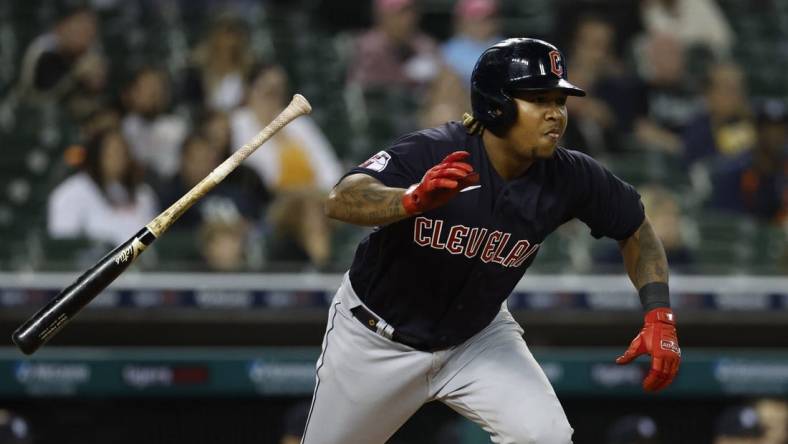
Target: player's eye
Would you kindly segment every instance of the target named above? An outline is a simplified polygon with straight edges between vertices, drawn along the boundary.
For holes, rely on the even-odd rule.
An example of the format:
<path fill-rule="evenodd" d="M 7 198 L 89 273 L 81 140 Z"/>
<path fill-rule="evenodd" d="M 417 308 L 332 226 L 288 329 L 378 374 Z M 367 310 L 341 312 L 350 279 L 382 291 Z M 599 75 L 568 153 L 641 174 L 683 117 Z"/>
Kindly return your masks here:
<path fill-rule="evenodd" d="M 557 99 L 556 100 L 556 104 L 560 105 L 558 106 L 563 106 L 566 104 L 567 100 L 567 98 L 565 97 L 561 97 Z"/>

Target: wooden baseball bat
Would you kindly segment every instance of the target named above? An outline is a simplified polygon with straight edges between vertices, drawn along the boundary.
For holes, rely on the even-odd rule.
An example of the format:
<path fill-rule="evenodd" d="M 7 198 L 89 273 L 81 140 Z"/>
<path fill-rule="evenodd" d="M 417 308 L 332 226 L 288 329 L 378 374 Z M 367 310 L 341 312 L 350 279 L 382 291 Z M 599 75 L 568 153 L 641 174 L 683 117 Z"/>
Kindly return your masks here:
<path fill-rule="evenodd" d="M 303 96 L 296 94 L 286 108 L 269 124 L 251 140 L 219 165 L 208 175 L 177 201 L 150 222 L 131 238 L 110 252 L 56 296 L 12 333 L 12 340 L 24 354 L 31 354 L 48 341 L 61 329 L 82 309 L 122 273 L 149 246 L 159 237 L 188 209 L 219 183 L 245 159 L 274 134 L 297 117 L 311 112 L 311 106 Z"/>

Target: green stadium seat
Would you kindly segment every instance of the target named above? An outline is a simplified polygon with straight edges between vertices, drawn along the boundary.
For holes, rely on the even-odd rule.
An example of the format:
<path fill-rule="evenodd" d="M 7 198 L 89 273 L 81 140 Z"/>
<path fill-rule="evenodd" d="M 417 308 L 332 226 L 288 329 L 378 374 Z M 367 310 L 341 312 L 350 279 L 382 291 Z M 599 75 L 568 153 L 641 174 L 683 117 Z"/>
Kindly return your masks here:
<path fill-rule="evenodd" d="M 557 273 L 569 271 L 572 265 L 571 251 L 572 252 L 570 239 L 560 233 L 552 233 L 541 245 L 537 253 L 537 257 L 528 271 L 539 273 Z"/>
<path fill-rule="evenodd" d="M 197 268 L 201 268 L 202 259 L 198 247 L 197 233 L 193 230 L 179 229 L 169 231 L 152 245 L 151 249 L 156 259 L 157 267 L 163 270 L 170 271 L 183 271 Z"/>
<path fill-rule="evenodd" d="M 693 216 L 698 228 L 699 238 L 696 252 L 700 263 L 705 270 L 700 271 L 719 272 L 767 272 L 773 269 L 784 249 L 784 235 L 779 230 L 771 228 L 749 216 L 726 212 L 703 210 Z"/>
<path fill-rule="evenodd" d="M 683 190 L 689 187 L 689 175 L 686 169 L 686 165 L 681 157 L 658 151 L 642 149 L 634 149 L 604 157 L 600 159 L 611 171 L 622 179 L 637 186 L 650 183 L 656 183 L 661 184 L 675 191 Z"/>
<path fill-rule="evenodd" d="M 42 260 L 41 267 L 50 271 L 83 269 L 92 265 L 114 247 L 107 244 L 99 242 L 83 237 L 60 239 L 51 238 L 43 234 L 41 237 Z"/>
<path fill-rule="evenodd" d="M 334 227 L 332 235 L 332 245 L 331 264 L 335 271 L 342 271 L 350 267 L 353 258 L 358 244 L 369 232 L 369 229 L 354 226 L 347 224 L 342 224 Z"/>
<path fill-rule="evenodd" d="M 753 237 L 753 255 L 747 271 L 757 274 L 784 274 L 788 268 L 784 261 L 788 259 L 788 242 L 785 231 L 778 226 L 770 224 L 761 224 L 757 229 Z"/>

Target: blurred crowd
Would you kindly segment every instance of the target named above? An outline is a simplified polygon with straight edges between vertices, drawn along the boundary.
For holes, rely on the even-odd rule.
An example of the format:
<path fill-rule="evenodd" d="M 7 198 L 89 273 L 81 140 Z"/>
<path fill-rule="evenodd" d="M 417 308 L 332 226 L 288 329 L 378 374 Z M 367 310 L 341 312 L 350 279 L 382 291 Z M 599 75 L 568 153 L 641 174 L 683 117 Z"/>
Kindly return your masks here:
<path fill-rule="evenodd" d="M 732 403 L 718 412 L 705 435 L 710 436 L 709 444 L 783 444 L 788 442 L 788 402 L 782 399 L 766 398 L 758 398 L 748 402 Z M 682 434 L 680 428 L 675 421 L 661 421 L 650 415 L 635 413 L 615 418 L 604 426 L 604 438 L 596 442 L 603 444 L 654 444 L 685 443 L 689 441 L 675 439 Z M 431 431 L 434 435 L 431 441 L 440 444 L 481 444 L 489 442 L 489 437 L 480 427 L 457 415 Z M 284 414 L 284 430 L 280 444 L 296 444 L 300 441 L 307 419 L 309 408 L 309 402 L 294 403 Z M 402 437 L 397 434 L 390 442 L 394 444 L 415 444 L 414 442 Z"/>
<path fill-rule="evenodd" d="M 713 437 L 711 444 L 776 444 L 788 442 L 788 404 L 785 400 L 764 398 L 747 403 L 730 405 L 718 414 L 713 424 L 711 433 Z M 623 416 L 610 424 L 607 431 L 606 444 L 658 444 L 670 442 L 664 438 L 665 429 L 670 428 L 670 424 L 660 424 L 653 418 L 647 415 L 634 414 Z"/>
<path fill-rule="evenodd" d="M 337 105 L 312 99 L 315 117 L 300 117 L 277 134 L 175 224 L 150 255 L 157 267 L 228 271 L 260 270 L 273 268 L 339 270 L 349 262 L 353 243 L 365 232 L 331 223 L 322 216 L 322 199 L 349 167 L 362 161 L 403 132 L 459 119 L 470 107 L 468 90 L 473 63 L 485 48 L 507 36 L 529 36 L 549 39 L 565 51 L 571 81 L 590 92 L 586 98 L 568 100 L 569 126 L 561 144 L 593 155 L 640 188 L 648 213 L 666 247 L 671 264 L 684 271 L 708 271 L 699 265 L 708 257 L 733 263 L 763 261 L 770 272 L 786 272 L 788 219 L 788 89 L 751 95 L 748 73 L 738 56 L 742 52 L 732 17 L 714 0 L 644 0 L 622 4 L 613 0 L 549 3 L 552 25 L 534 30 L 520 25 L 521 3 L 501 0 L 459 0 L 448 2 L 421 0 L 366 0 L 357 2 L 369 11 L 368 23 L 341 24 L 320 44 L 341 63 L 341 97 L 348 130 L 338 133 L 322 108 L 335 110 Z M 13 132 L 14 107 L 56 107 L 76 129 L 71 135 L 61 134 L 60 168 L 50 169 L 44 232 L 53 249 L 59 241 L 79 239 L 111 246 L 122 242 L 195 185 L 228 156 L 249 141 L 287 105 L 292 92 L 328 88 L 319 64 L 307 65 L 314 70 L 294 83 L 289 52 L 271 50 L 275 43 L 257 30 L 260 5 L 240 0 L 198 2 L 210 18 L 192 42 L 167 34 L 169 53 L 159 59 L 109 51 L 103 30 L 123 26 L 122 13 L 138 2 L 43 0 L 52 24 L 26 42 L 12 86 L 6 88 L 0 120 L 5 132 Z M 557 234 L 561 270 L 586 271 L 621 261 L 612 247 L 585 245 L 572 225 Z M 183 18 L 197 4 L 173 0 L 144 5 L 174 24 L 178 10 Z M 331 18 L 295 14 L 294 25 L 331 29 Z M 766 0 L 756 7 L 778 11 L 780 3 Z"/>
<path fill-rule="evenodd" d="M 788 402 L 784 399 L 764 397 L 747 400 L 740 400 L 711 408 L 709 422 L 670 416 L 658 416 L 642 413 L 629 413 L 619 416 L 602 413 L 593 418 L 598 428 L 579 432 L 585 439 L 581 442 L 592 442 L 589 436 L 596 436 L 592 441 L 598 444 L 709 444 L 783 444 L 788 442 Z M 422 411 L 422 424 L 407 424 L 389 440 L 389 444 L 486 444 L 490 442 L 489 435 L 480 426 L 447 409 L 441 410 Z M 0 441 L 4 444 L 27 444 L 51 442 L 49 431 L 42 428 L 46 417 L 30 409 L 16 409 L 0 408 Z M 277 413 L 277 422 L 266 423 L 275 430 L 278 439 L 266 442 L 281 444 L 299 444 L 308 419 L 310 404 L 310 399 L 295 398 Z M 697 429 L 689 433 L 681 428 L 689 424 Z M 171 442 L 172 435 L 167 437 L 171 440 L 157 440 L 154 442 Z"/>

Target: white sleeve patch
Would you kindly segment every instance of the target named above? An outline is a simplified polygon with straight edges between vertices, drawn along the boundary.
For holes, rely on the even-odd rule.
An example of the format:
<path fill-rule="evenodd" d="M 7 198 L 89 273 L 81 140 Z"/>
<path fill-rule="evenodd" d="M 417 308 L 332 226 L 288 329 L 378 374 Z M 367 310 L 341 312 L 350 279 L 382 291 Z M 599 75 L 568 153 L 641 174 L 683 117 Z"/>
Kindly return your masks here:
<path fill-rule="evenodd" d="M 379 172 L 384 170 L 390 161 L 391 157 L 388 153 L 384 151 L 380 151 L 364 162 L 358 166 L 362 168 L 366 168 L 375 171 Z"/>

